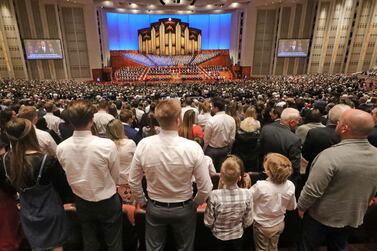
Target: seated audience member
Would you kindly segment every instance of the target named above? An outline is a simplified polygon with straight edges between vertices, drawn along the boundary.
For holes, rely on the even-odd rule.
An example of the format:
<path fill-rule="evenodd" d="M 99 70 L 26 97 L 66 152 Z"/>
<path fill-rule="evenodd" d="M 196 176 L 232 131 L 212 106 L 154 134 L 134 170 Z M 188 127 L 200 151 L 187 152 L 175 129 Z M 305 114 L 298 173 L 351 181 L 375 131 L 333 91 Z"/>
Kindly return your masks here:
<path fill-rule="evenodd" d="M 318 250 L 322 244 L 326 242 L 327 250 L 347 250 L 348 238 L 354 229 L 359 227 L 362 223 L 370 202 L 377 192 L 377 149 L 368 142 L 367 138 L 375 125 L 372 117 L 369 113 L 355 109 L 348 109 L 341 114 L 336 127 L 336 133 L 342 138 L 339 143 L 321 152 L 313 162 L 311 172 L 298 200 L 299 217 L 303 218 L 303 224 L 300 250 Z"/>
<path fill-rule="evenodd" d="M 102 137 L 106 137 L 106 127 L 109 121 L 110 121 L 113 119 L 115 119 L 114 116 L 108 113 L 109 104 L 108 103 L 106 100 L 102 100 L 99 104 L 98 106 L 98 110 L 94 115 L 93 121 L 95 124 L 98 132 L 98 136 Z"/>
<path fill-rule="evenodd" d="M 94 108 L 90 102 L 82 100 L 78 100 L 73 102 L 67 107 L 70 121 L 75 129 L 73 136 L 67 139 L 57 146 L 57 156 L 66 173 L 68 181 L 75 195 L 75 203 L 79 220 L 81 224 L 84 248 L 85 251 L 98 250 L 100 245 L 98 238 L 98 232 L 103 236 L 107 246 L 107 250 L 116 251 L 122 251 L 122 208 L 121 201 L 115 188 L 119 178 L 119 154 L 115 143 L 109 139 L 97 137 L 92 135 L 91 130 L 93 124 Z"/>
<path fill-rule="evenodd" d="M 161 127 L 161 132 L 157 135 L 144 138 L 137 146 L 131 165 L 129 177 L 129 183 L 133 195 L 142 208 L 146 208 L 146 214 L 145 237 L 147 250 L 163 250 L 167 237 L 167 229 L 171 228 L 173 232 L 177 250 L 194 250 L 194 243 L 196 227 L 196 207 L 204 202 L 212 189 L 212 185 L 208 169 L 208 161 L 205 160 L 203 150 L 197 143 L 179 136 L 178 132 L 180 121 L 181 106 L 178 100 L 172 99 L 159 102 L 154 112 Z M 144 175 L 147 182 L 148 202 L 143 191 L 142 181 Z M 198 191 L 193 199 L 192 177 L 194 176 Z"/>
<path fill-rule="evenodd" d="M 120 120 L 115 119 L 109 122 L 107 126 L 107 137 L 115 142 L 119 153 L 120 161 L 119 179 L 118 183 L 122 188 L 123 193 L 120 194 L 124 202 L 130 202 L 130 190 L 128 184 L 128 178 L 130 166 L 136 147 L 136 145 L 134 141 L 125 137 L 124 128 Z"/>
<path fill-rule="evenodd" d="M 239 188 L 237 184 L 242 178 L 241 173 L 241 168 L 238 162 L 232 157 L 225 160 L 222 164 L 220 174 L 220 182 L 223 187 L 212 191 L 209 196 L 207 201 L 207 205 L 204 216 L 204 224 L 210 228 L 217 241 L 217 245 L 216 250 L 240 251 L 243 250 L 242 245 L 242 238 L 245 228 L 251 226 L 253 219 L 253 203 L 251 195 L 248 189 Z"/>
<path fill-rule="evenodd" d="M 117 108 L 115 104 L 111 103 L 110 105 L 109 103 L 108 109 L 108 113 L 114 117 L 114 118 L 118 118 L 118 112 Z"/>
<path fill-rule="evenodd" d="M 134 116 L 131 110 L 128 110 L 122 109 L 119 115 L 119 117 L 122 123 L 124 128 L 124 132 L 127 137 L 135 142 L 135 144 L 138 144 L 142 137 L 140 135 L 137 130 L 131 127 L 131 124 L 132 126 Z"/>
<path fill-rule="evenodd" d="M 372 115 L 374 120 L 375 126 L 373 130 L 369 135 L 368 137 L 368 141 L 374 146 L 377 147 L 377 107 L 376 107 L 371 111 L 371 115 Z"/>
<path fill-rule="evenodd" d="M 200 105 L 201 109 L 201 113 L 198 116 L 198 123 L 202 128 L 204 131 L 205 127 L 205 126 L 209 119 L 212 117 L 210 111 L 211 113 L 211 103 L 209 101 L 205 101 Z"/>
<path fill-rule="evenodd" d="M 54 157 L 41 153 L 37 138 L 32 123 L 26 119 L 18 118 L 9 122 L 6 126 L 6 132 L 11 144 L 11 150 L 4 155 L 1 161 L 0 176 L 0 184 L 8 183 L 17 190 L 20 195 L 20 200 L 21 208 L 20 215 L 23 231 L 30 245 L 33 250 L 49 250 L 60 251 L 64 249 L 62 247 L 68 239 L 68 224 L 63 206 L 62 200 L 68 195 L 70 190 L 64 172 L 59 163 Z"/>
<path fill-rule="evenodd" d="M 40 129 L 40 130 L 48 132 L 52 137 L 57 145 L 61 142 L 61 138 L 60 137 L 56 132 L 52 130 L 47 127 L 47 123 L 44 117 L 39 119 L 38 120 L 36 124 L 36 128 Z"/>
<path fill-rule="evenodd" d="M 40 148 L 42 152 L 48 154 L 52 156 L 56 156 L 56 151 L 57 145 L 55 141 L 51 135 L 47 132 L 39 129 L 35 127 L 35 126 L 38 121 L 37 111 L 35 107 L 29 106 L 24 106 L 20 108 L 18 115 L 19 118 L 23 118 L 27 119 L 33 123 L 35 131 Z"/>
<path fill-rule="evenodd" d="M 197 140 L 202 141 L 203 139 L 203 133 L 201 128 L 199 125 L 195 124 L 195 112 L 192 110 L 187 110 L 184 115 L 182 123 L 179 130 L 179 135 L 182 137 L 192 140 Z"/>
<path fill-rule="evenodd" d="M 288 158 L 278 153 L 271 153 L 266 156 L 263 164 L 265 172 L 268 177 L 267 180 L 259 181 L 250 188 L 254 209 L 254 220 L 253 231 L 255 243 L 255 250 L 257 251 L 278 250 L 279 235 L 284 231 L 284 221 L 286 210 L 294 210 L 296 207 L 295 187 L 293 183 L 287 179 L 292 173 L 292 165 Z"/>
<path fill-rule="evenodd" d="M 72 125 L 69 121 L 69 117 L 68 112 L 66 109 L 61 112 L 61 118 L 63 121 L 63 122 L 59 124 L 59 130 L 61 135 L 62 141 L 63 141 L 68 138 L 72 136 L 74 131 L 74 127 Z"/>
<path fill-rule="evenodd" d="M 310 129 L 321 127 L 325 127 L 321 122 L 321 114 L 319 110 L 317 109 L 313 109 L 309 111 L 308 112 L 304 118 L 304 124 L 300 126 L 296 129 L 296 135 L 300 137 L 302 145 L 305 142 L 307 134 L 308 133 Z"/>
<path fill-rule="evenodd" d="M 149 114 L 153 114 L 155 109 L 156 103 L 152 102 L 149 106 L 146 107 L 146 112 L 142 114 L 141 118 L 139 122 L 139 129 L 138 133 L 139 133 L 141 137 L 143 132 L 143 127 L 145 127 L 149 125 Z"/>

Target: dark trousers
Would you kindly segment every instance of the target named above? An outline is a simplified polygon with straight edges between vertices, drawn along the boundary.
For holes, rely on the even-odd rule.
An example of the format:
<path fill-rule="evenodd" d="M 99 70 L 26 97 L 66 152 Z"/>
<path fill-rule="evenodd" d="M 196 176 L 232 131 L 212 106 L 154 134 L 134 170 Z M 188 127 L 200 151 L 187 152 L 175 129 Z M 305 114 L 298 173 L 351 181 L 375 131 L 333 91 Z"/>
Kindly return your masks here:
<path fill-rule="evenodd" d="M 217 239 L 217 251 L 242 251 L 242 247 L 243 241 L 242 243 L 242 238 L 237 239 L 224 241 Z"/>
<path fill-rule="evenodd" d="M 145 229 L 146 247 L 146 251 L 158 251 L 163 250 L 166 242 L 168 226 L 171 228 L 174 235 L 176 246 L 176 250 L 181 251 L 190 251 L 194 250 L 194 243 L 196 227 L 196 209 L 192 201 L 182 206 L 176 207 L 165 207 L 157 205 L 150 201 L 147 203 L 146 216 L 146 231 Z"/>
<path fill-rule="evenodd" d="M 209 156 L 212 160 L 215 168 L 217 172 L 220 172 L 220 169 L 222 164 L 231 150 L 231 148 L 229 147 L 218 148 L 214 148 L 210 146 L 208 146 L 205 151 L 205 155 Z"/>
<path fill-rule="evenodd" d="M 336 228 L 327 226 L 322 224 L 314 219 L 307 213 L 306 213 L 303 220 L 303 224 L 302 237 L 300 247 L 300 251 L 318 251 L 321 245 L 325 242 L 329 251 L 347 251 L 347 240 L 353 229 L 352 227 Z"/>
<path fill-rule="evenodd" d="M 78 215 L 81 224 L 84 247 L 84 251 L 96 251 L 100 249 L 100 243 L 98 239 L 98 235 L 103 236 L 107 246 L 107 250 L 112 251 L 122 251 L 122 211 L 121 202 L 118 194 L 114 194 L 111 198 L 97 202 L 90 202 L 77 197 L 75 201 Z"/>

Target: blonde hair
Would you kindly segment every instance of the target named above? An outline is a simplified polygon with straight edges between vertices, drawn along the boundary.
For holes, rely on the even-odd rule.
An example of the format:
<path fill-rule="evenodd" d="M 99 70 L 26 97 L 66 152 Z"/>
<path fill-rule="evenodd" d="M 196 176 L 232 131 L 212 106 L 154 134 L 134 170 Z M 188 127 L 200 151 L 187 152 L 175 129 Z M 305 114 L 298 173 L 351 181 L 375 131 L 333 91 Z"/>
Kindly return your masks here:
<path fill-rule="evenodd" d="M 245 112 L 245 118 L 250 117 L 255 118 L 253 119 L 257 119 L 256 110 L 253 106 L 250 106 L 250 108 L 249 106 Z"/>
<path fill-rule="evenodd" d="M 116 144 L 118 148 L 120 143 L 119 141 L 126 138 L 123 125 L 121 121 L 117 119 L 113 119 L 107 124 L 106 129 L 106 134 L 108 138 L 112 140 L 116 143 Z"/>
<path fill-rule="evenodd" d="M 203 112 L 204 113 L 210 112 L 211 110 L 211 103 L 208 101 L 204 101 L 204 102 L 200 104 L 202 105 L 200 105 Z"/>
<path fill-rule="evenodd" d="M 280 154 L 276 153 L 269 153 L 271 154 L 267 154 L 264 160 L 263 166 L 266 174 L 270 179 L 273 183 L 280 184 L 284 183 L 292 173 L 293 172 L 292 165 L 291 161 L 286 157 Z"/>
<path fill-rule="evenodd" d="M 177 118 L 180 118 L 181 109 L 181 105 L 179 101 L 174 99 L 170 99 L 168 100 L 163 100 L 158 103 L 155 109 L 155 113 L 154 115 L 159 123 L 162 129 L 168 128 L 170 126 L 175 122 Z"/>
<path fill-rule="evenodd" d="M 194 139 L 193 130 L 193 126 L 195 123 L 195 111 L 193 110 L 187 110 L 184 115 L 182 123 L 179 130 L 179 135 L 182 137 L 192 140 Z"/>
<path fill-rule="evenodd" d="M 222 164 L 220 172 L 220 178 L 222 182 L 226 185 L 230 185 L 237 184 L 241 176 L 241 168 L 239 163 L 235 158 L 231 157 L 228 157 Z"/>

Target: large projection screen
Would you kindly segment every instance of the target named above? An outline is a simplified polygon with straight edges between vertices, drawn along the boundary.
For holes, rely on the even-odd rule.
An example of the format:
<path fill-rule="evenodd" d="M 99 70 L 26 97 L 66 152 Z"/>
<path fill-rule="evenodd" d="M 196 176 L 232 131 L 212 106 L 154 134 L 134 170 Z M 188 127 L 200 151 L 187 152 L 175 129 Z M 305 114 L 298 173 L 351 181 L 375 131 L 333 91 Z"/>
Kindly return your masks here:
<path fill-rule="evenodd" d="M 310 39 L 280 39 L 279 41 L 277 57 L 307 57 L 308 55 Z"/>
<path fill-rule="evenodd" d="M 26 58 L 29 60 L 44 59 L 62 59 L 63 55 L 60 40 L 57 39 L 55 40 L 50 39 L 46 40 L 29 39 L 25 39 L 24 42 L 24 46 L 26 54 Z"/>
<path fill-rule="evenodd" d="M 109 48 L 111 50 L 138 50 L 138 30 L 150 27 L 152 23 L 156 22 L 160 19 L 167 18 L 175 18 L 179 19 L 183 22 L 188 23 L 190 27 L 201 30 L 202 38 L 201 44 L 202 50 L 223 49 L 230 49 L 230 42 L 232 13 L 212 14 L 175 14 L 137 14 L 119 13 L 107 12 L 106 14 Z"/>

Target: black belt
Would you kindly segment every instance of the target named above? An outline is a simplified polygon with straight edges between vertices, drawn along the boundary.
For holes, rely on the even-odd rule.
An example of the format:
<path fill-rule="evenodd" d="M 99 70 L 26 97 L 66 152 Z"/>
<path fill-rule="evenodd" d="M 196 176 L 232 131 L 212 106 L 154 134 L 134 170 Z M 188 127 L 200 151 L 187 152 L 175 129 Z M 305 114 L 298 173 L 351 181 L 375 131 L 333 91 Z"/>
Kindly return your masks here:
<path fill-rule="evenodd" d="M 161 202 L 150 199 L 148 200 L 153 203 L 155 205 L 163 207 L 171 208 L 180 207 L 184 206 L 192 201 L 192 199 L 187 200 L 182 202 L 170 202 L 172 203 L 165 202 Z"/>

